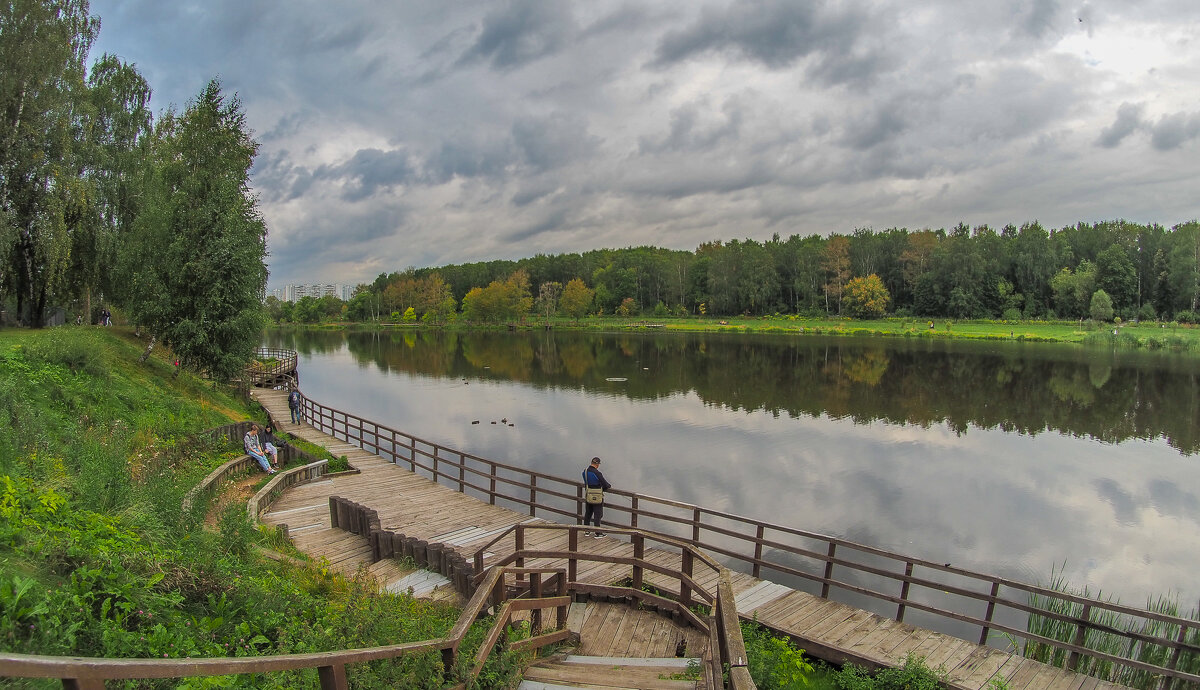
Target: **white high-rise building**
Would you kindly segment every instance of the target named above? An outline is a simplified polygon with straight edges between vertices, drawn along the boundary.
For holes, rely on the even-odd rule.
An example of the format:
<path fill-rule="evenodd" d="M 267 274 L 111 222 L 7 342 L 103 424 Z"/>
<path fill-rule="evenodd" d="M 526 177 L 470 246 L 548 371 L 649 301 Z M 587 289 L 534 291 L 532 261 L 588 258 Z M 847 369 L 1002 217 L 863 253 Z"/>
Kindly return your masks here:
<path fill-rule="evenodd" d="M 289 302 L 296 302 L 307 296 L 316 299 L 326 296 L 333 296 L 347 302 L 353 294 L 354 286 L 340 283 L 314 283 L 312 284 L 289 284 L 280 289 L 273 290 L 269 294 L 275 294 L 279 299 Z"/>

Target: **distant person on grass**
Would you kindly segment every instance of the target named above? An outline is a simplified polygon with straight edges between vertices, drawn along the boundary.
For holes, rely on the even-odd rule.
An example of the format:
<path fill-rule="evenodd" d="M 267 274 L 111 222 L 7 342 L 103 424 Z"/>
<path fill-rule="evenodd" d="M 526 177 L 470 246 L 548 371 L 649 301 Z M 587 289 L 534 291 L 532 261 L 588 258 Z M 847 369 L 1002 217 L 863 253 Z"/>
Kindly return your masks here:
<path fill-rule="evenodd" d="M 263 471 L 269 474 L 273 474 L 277 471 L 272 468 L 266 457 L 266 453 L 261 444 L 259 437 L 259 427 L 256 423 L 252 423 L 250 430 L 244 435 L 244 447 L 247 453 L 258 462 Z"/>
<path fill-rule="evenodd" d="M 598 457 L 593 457 L 590 464 L 583 472 L 585 486 L 589 489 L 609 490 L 611 486 L 604 477 L 599 468 L 602 460 Z M 599 529 L 603 513 L 603 503 L 602 498 L 600 502 L 595 503 L 585 502 L 584 525 L 593 524 L 598 529 L 593 532 L 585 531 L 583 535 L 598 538 L 606 536 Z"/>

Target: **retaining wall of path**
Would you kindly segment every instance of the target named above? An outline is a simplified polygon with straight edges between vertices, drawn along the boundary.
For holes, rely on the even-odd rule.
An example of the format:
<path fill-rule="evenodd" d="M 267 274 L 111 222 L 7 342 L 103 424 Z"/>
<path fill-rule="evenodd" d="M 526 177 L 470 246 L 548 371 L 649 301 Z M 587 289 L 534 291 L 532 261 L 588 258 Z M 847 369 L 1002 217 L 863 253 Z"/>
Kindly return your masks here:
<path fill-rule="evenodd" d="M 257 522 L 258 516 L 270 506 L 288 488 L 319 479 L 327 473 L 328 460 L 320 459 L 290 444 L 283 444 L 278 450 L 279 461 L 283 464 L 289 464 L 293 461 L 305 462 L 302 466 L 279 472 L 248 501 L 247 512 L 252 521 Z M 227 462 L 215 469 L 186 494 L 182 504 L 185 511 L 189 511 L 199 497 L 208 495 L 219 485 L 247 472 L 259 470 L 258 463 L 250 455 L 243 455 Z M 254 422 L 242 421 L 199 432 L 196 437 L 223 440 L 240 447 L 244 436 Z M 286 537 L 286 524 L 281 529 Z"/>
<path fill-rule="evenodd" d="M 438 542 L 430 542 L 381 528 L 377 511 L 345 498 L 333 496 L 329 499 L 331 527 L 367 537 L 371 548 L 371 559 L 373 563 L 388 558 L 411 558 L 419 568 L 439 573 L 451 580 L 456 590 L 467 597 L 473 596 L 476 588 L 474 580 L 477 573 L 473 565 L 451 545 Z"/>

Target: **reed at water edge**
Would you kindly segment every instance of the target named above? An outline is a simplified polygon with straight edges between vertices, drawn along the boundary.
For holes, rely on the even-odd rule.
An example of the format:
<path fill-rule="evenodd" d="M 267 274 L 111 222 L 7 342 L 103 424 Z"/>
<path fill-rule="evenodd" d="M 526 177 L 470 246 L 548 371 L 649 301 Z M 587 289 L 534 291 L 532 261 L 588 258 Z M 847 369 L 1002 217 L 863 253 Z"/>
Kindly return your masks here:
<path fill-rule="evenodd" d="M 1164 667 L 1170 660 L 1171 650 L 1161 645 L 1149 643 L 1089 627 L 1085 631 L 1082 647 L 1102 653 Z M 1085 654 L 1080 657 L 1076 671 L 1080 673 L 1123 685 L 1150 690 L 1158 688 L 1160 674 L 1132 668 Z M 1093 610 L 1091 621 L 1098 625 L 1154 637 L 1173 640 L 1178 638 L 1180 626 L 1151 619 L 1134 617 L 1105 610 Z M 1074 643 L 1079 625 L 1040 614 L 1030 614 L 1027 623 L 1028 632 L 1066 643 Z M 1075 618 L 1083 618 L 1083 604 L 1057 597 L 1030 594 L 1030 605 L 1038 610 Z M 1027 658 L 1065 669 L 1069 654 L 1066 650 L 1035 641 L 1026 641 L 1021 653 Z M 1160 595 L 1147 603 L 1147 609 L 1157 613 L 1200 621 L 1200 608 L 1194 608 L 1181 616 L 1177 598 L 1167 595 Z M 1091 598 L 1090 590 L 1085 586 L 1080 592 L 1072 589 L 1061 571 L 1054 571 L 1049 587 L 1056 591 Z M 1186 651 L 1181 653 L 1176 669 L 1190 673 L 1200 673 L 1200 655 Z M 1200 645 L 1200 630 L 1192 627 L 1185 640 L 1189 645 Z M 1187 687 L 1187 683 L 1178 680 L 1164 685 L 1166 690 Z M 1098 593 L 1095 597 L 1113 603 L 1117 602 Z"/>

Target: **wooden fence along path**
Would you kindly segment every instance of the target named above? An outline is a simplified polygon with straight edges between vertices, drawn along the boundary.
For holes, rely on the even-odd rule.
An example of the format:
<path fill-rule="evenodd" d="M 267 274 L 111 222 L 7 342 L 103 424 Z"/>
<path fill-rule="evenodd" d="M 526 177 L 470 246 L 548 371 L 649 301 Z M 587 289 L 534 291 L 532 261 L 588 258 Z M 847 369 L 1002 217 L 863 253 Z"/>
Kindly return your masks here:
<path fill-rule="evenodd" d="M 474 498 L 317 430 L 307 424 L 291 425 L 284 391 L 258 389 L 252 392 L 284 431 L 345 456 L 360 473 L 336 476 L 289 489 L 260 519 L 267 524 L 285 524 L 298 549 L 322 558 L 346 572 L 371 561 L 371 548 L 364 537 L 330 527 L 329 498 L 337 495 L 376 510 L 382 529 L 452 546 L 469 559 L 485 544 L 484 567 L 514 552 L 513 540 L 491 541 L 518 523 L 537 523 L 543 520 Z M 923 658 L 931 668 L 944 667 L 953 686 L 972 689 L 987 688 L 995 681 L 1003 681 L 1010 690 L 1087 690 L 1123 687 L 1024 658 L 1020 656 L 912 625 L 742 573 L 733 573 L 732 582 L 739 615 L 801 639 L 812 654 L 839 662 L 851 661 L 872 667 L 899 665 L 909 653 Z M 582 563 L 576 576 L 580 583 L 608 584 L 630 578 L 631 567 L 617 563 Z M 610 537 L 581 540 L 578 549 L 615 558 L 633 558 L 636 547 L 627 540 Z M 525 551 L 566 551 L 566 536 L 562 531 L 530 529 Z M 431 583 L 389 578 L 389 558 L 370 567 L 390 590 L 402 591 L 410 586 L 417 592 Z M 643 557 L 674 572 L 689 567 L 677 552 L 647 550 Z M 674 595 L 680 594 L 678 580 L 647 571 L 644 581 Z M 526 559 L 525 567 L 563 567 L 562 560 Z M 713 591 L 715 575 L 697 574 L 697 582 Z M 608 634 L 618 636 L 628 632 L 613 627 Z"/>

